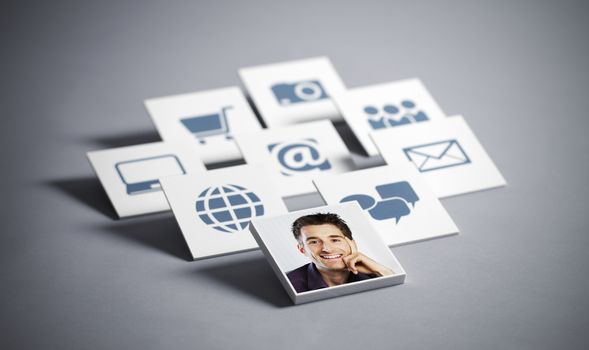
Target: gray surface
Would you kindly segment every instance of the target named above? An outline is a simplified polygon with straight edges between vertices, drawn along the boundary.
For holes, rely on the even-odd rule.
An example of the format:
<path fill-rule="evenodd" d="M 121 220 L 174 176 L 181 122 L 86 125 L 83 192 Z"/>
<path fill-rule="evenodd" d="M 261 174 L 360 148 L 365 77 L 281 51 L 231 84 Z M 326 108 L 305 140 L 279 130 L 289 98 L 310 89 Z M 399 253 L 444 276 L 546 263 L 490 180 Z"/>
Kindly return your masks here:
<path fill-rule="evenodd" d="M 524 349 L 589 349 L 588 214 L 589 40 L 588 6 L 583 1 L 419 2 L 284 2 L 197 3 L 96 1 L 46 2 L 11 1 L 0 6 L 0 64 L 3 197 L 0 278 L 0 349 L 195 349 L 275 348 Z M 392 249 L 408 273 L 406 285 L 293 307 L 259 251 L 196 262 L 187 262 L 188 252 L 169 213 L 119 221 L 84 157 L 85 151 L 157 140 L 157 135 L 142 105 L 142 99 L 236 84 L 239 67 L 325 54 L 329 56 L 348 87 L 420 76 L 448 114 L 462 113 L 508 181 L 509 187 L 452 198 L 442 201 L 460 227 L 462 235 Z M 305 205 L 297 200 L 290 207 Z"/>

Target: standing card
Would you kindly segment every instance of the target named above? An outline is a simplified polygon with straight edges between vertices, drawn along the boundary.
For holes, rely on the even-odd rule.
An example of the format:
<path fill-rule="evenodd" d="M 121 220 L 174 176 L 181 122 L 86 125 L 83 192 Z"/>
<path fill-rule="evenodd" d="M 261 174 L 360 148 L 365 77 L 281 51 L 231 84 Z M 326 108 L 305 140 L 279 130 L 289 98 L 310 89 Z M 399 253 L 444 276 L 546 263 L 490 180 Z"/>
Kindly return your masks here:
<path fill-rule="evenodd" d="M 387 245 L 392 246 L 455 234 L 459 232 L 457 227 L 437 197 L 425 183 L 418 172 L 409 164 L 405 162 L 394 166 L 384 166 L 351 172 L 322 178 L 314 181 L 325 202 L 329 205 L 350 202 L 357 204 L 367 215 L 370 221 Z"/>
<path fill-rule="evenodd" d="M 193 258 L 197 259 L 255 249 L 257 245 L 247 228 L 249 223 L 252 218 L 268 215 L 276 215 L 286 213 L 287 209 L 282 200 L 273 188 L 259 174 L 257 167 L 250 165 L 243 165 L 209 171 L 205 173 L 193 175 L 178 176 L 162 179 L 162 186 L 171 207 Z"/>
<path fill-rule="evenodd" d="M 324 120 L 279 128 L 267 129 L 260 132 L 236 135 L 236 140 L 247 163 L 263 163 L 266 175 L 275 185 L 280 194 L 285 197 L 315 192 L 316 190 L 312 183 L 312 179 L 326 174 L 350 171 L 353 167 L 349 152 L 332 124 L 329 120 Z"/>
<path fill-rule="evenodd" d="M 374 229 L 360 208 L 352 203 L 320 207 L 290 213 L 279 216 L 253 219 L 249 228 L 286 291 L 295 304 L 309 302 L 404 283 L 406 275 L 405 271 Z"/>
<path fill-rule="evenodd" d="M 409 125 L 402 128 L 390 129 L 374 132 L 371 136 L 386 162 L 394 166 L 410 162 L 417 169 L 436 195 L 440 198 L 476 191 L 498 187 L 507 185 L 505 180 L 474 134 L 468 126 L 462 116 L 455 116 L 434 122 Z"/>
<path fill-rule="evenodd" d="M 147 144 L 88 152 L 87 155 L 91 164 L 114 207 L 117 214 L 120 218 L 169 210 L 169 206 L 161 189 L 160 180 L 165 177 L 190 173 L 199 173 L 207 171 L 196 152 L 192 143 L 168 142 L 157 142 Z"/>
<path fill-rule="evenodd" d="M 431 120 L 439 120 L 447 117 L 419 79 L 411 79 L 388 83 L 356 88 L 333 94 L 332 98 L 338 107 L 345 120 L 352 130 L 369 156 L 375 156 L 379 154 L 369 135 L 371 131 L 399 127 L 405 125 L 424 122 Z"/>
<path fill-rule="evenodd" d="M 257 107 L 268 127 L 274 127 L 322 119 L 341 120 L 340 114 L 331 99 L 332 95 L 345 90 L 345 86 L 327 56 L 239 69 L 239 74 L 246 88 Z"/>
<path fill-rule="evenodd" d="M 241 155 L 233 140 L 233 133 L 261 130 L 261 126 L 238 86 L 219 89 L 151 99 L 145 101 L 145 105 L 159 133 L 164 141 L 183 140 L 193 141 L 199 154 L 205 163 L 213 163 L 239 159 Z"/>

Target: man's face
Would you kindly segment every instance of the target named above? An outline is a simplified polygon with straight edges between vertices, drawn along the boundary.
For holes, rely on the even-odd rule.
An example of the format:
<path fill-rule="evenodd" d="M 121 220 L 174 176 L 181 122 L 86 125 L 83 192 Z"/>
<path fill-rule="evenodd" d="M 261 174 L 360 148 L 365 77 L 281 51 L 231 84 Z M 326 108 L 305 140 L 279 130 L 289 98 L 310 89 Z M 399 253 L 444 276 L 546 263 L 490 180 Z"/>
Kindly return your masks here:
<path fill-rule="evenodd" d="M 352 247 L 353 241 L 347 239 L 341 231 L 335 226 L 331 224 L 324 224 L 320 225 L 309 225 L 301 228 L 298 247 L 299 251 L 304 254 L 312 260 L 319 269 L 341 270 L 347 268 L 342 258 L 352 253 Z"/>

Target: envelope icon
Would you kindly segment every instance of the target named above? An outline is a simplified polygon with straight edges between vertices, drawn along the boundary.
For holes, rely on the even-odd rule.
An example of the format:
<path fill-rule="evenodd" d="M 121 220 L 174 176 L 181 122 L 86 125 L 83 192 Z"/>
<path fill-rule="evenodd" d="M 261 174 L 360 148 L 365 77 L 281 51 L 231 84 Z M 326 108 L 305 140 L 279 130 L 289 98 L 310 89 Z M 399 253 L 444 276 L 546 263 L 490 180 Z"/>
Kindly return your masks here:
<path fill-rule="evenodd" d="M 414 163 L 420 172 L 424 172 L 451 167 L 463 165 L 471 163 L 471 161 L 457 140 L 453 139 L 420 145 L 404 148 L 403 150 L 410 161 Z"/>

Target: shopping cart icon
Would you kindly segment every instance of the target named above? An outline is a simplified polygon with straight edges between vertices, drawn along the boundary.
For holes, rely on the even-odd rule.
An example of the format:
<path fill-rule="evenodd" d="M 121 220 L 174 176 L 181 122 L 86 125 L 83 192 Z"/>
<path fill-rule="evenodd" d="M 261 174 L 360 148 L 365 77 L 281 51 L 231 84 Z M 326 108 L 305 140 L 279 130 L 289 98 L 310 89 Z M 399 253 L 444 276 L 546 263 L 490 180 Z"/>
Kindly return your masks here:
<path fill-rule="evenodd" d="M 227 110 L 232 109 L 232 106 L 224 106 L 219 113 L 216 113 L 180 119 L 181 123 L 194 135 L 201 144 L 205 144 L 206 142 L 205 138 L 217 135 L 225 135 L 226 139 L 231 139 L 232 137 L 229 133 L 229 126 L 227 122 Z"/>

